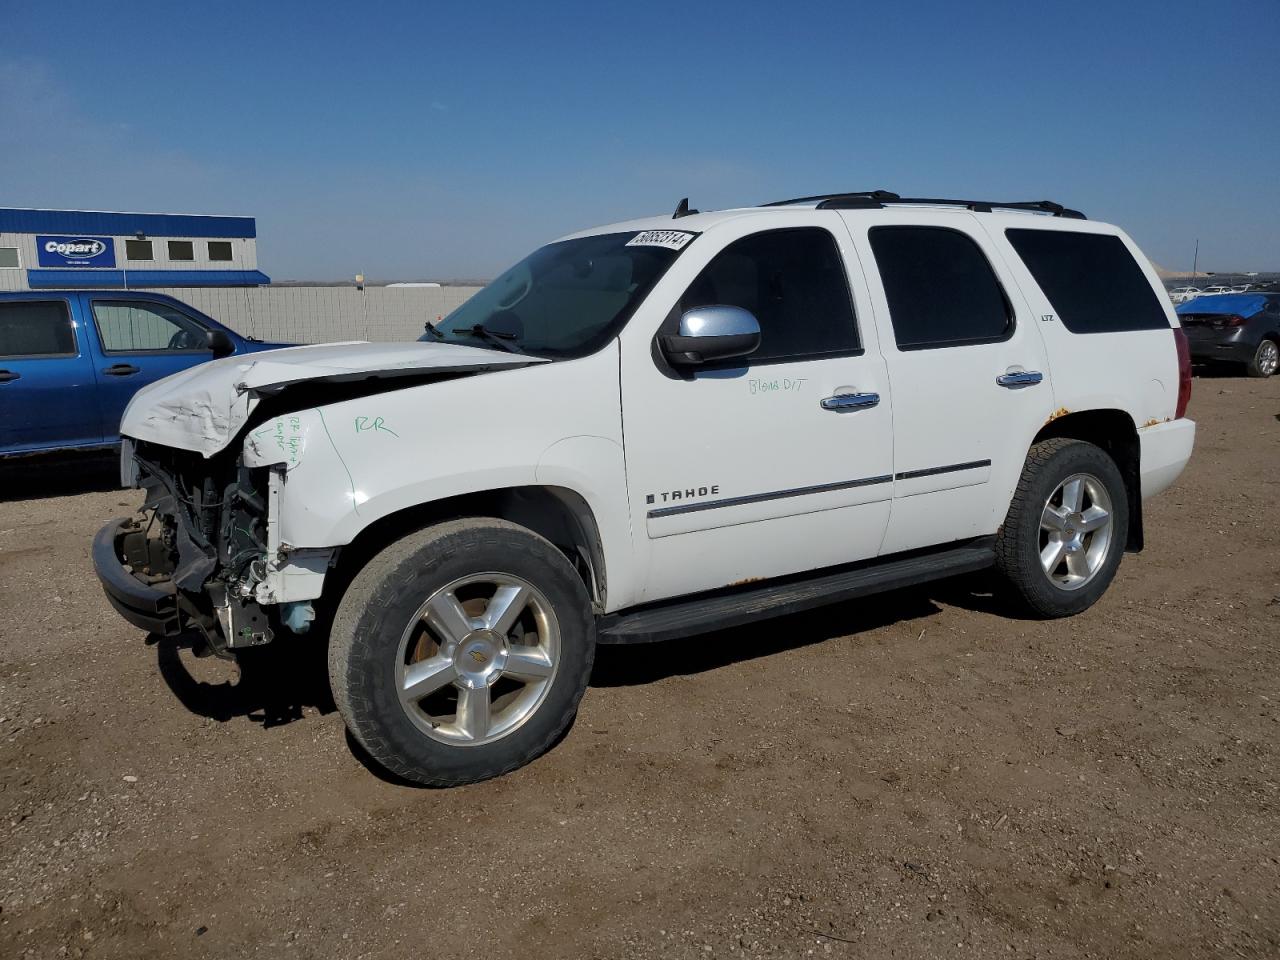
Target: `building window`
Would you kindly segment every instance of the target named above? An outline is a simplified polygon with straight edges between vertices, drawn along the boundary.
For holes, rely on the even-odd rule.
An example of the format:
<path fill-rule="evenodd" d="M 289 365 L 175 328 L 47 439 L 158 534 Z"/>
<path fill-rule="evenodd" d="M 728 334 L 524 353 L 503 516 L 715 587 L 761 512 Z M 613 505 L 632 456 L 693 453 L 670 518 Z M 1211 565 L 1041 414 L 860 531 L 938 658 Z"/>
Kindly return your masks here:
<path fill-rule="evenodd" d="M 168 256 L 170 261 L 194 261 L 194 245 L 192 241 L 186 240 L 168 240 Z"/>
<path fill-rule="evenodd" d="M 0 247 L 0 268 L 19 268 L 20 265 L 18 247 Z"/>
<path fill-rule="evenodd" d="M 233 260 L 232 251 L 232 243 L 229 241 L 209 241 L 208 245 L 209 261 L 218 261 L 229 262 Z"/>
<path fill-rule="evenodd" d="M 128 239 L 125 241 L 126 247 L 126 256 L 128 260 L 135 261 L 151 261 L 154 259 L 153 254 L 153 245 L 151 240 L 144 240 Z"/>

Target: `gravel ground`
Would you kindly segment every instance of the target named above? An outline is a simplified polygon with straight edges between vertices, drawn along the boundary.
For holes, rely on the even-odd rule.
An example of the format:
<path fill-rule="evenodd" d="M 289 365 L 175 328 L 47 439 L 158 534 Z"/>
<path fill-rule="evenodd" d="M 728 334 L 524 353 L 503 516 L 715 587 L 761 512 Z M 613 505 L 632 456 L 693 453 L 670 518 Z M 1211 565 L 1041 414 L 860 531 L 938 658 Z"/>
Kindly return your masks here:
<path fill-rule="evenodd" d="M 130 512 L 137 494 L 113 489 L 114 465 L 87 460 L 6 471 L 0 490 L 0 957 L 826 957 L 1274 957 L 1280 954 L 1280 555 L 1274 513 L 1280 486 L 1280 379 L 1198 378 L 1191 414 L 1201 423 L 1196 455 L 1176 487 L 1147 506 L 1148 550 L 1126 558 L 1112 591 L 1084 616 L 1051 624 L 1021 619 L 989 595 L 984 579 L 940 584 L 679 643 L 603 650 L 575 727 L 549 755 L 511 776 L 474 787 L 432 792 L 385 781 L 363 764 L 331 704 L 318 643 L 284 646 L 240 669 L 145 640 L 111 612 L 90 570 L 89 539 L 105 519 Z"/>

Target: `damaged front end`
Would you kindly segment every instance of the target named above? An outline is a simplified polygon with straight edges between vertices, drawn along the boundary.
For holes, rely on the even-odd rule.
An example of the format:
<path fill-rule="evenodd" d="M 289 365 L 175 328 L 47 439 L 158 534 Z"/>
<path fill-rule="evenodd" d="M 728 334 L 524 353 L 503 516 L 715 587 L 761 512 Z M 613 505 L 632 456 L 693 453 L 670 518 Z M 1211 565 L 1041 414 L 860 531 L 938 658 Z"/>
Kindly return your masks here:
<path fill-rule="evenodd" d="M 208 651 L 228 658 L 235 650 L 270 643 L 279 624 L 264 605 L 278 614 L 270 581 L 287 551 L 275 542 L 269 518 L 269 500 L 279 492 L 280 472 L 276 467 L 246 467 L 242 457 L 220 456 L 206 459 L 195 453 L 150 444 L 126 442 L 121 455 L 125 484 L 143 488 L 147 495 L 138 517 L 113 521 L 99 532 L 94 544 L 94 564 L 111 604 L 131 623 L 157 635 L 170 636 L 195 630 Z M 284 613 L 295 632 L 303 632 L 309 623 L 310 604 L 290 604 Z"/>

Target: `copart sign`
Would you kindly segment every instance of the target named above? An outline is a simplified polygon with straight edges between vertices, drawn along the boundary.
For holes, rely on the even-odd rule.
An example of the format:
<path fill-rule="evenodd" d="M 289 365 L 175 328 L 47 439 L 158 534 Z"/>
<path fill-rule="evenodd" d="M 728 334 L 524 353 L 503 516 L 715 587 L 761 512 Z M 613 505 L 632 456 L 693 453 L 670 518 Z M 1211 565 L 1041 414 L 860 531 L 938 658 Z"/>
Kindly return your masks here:
<path fill-rule="evenodd" d="M 43 267 L 114 267 L 116 263 L 113 240 L 109 237 L 43 236 L 36 236 L 39 265 Z"/>

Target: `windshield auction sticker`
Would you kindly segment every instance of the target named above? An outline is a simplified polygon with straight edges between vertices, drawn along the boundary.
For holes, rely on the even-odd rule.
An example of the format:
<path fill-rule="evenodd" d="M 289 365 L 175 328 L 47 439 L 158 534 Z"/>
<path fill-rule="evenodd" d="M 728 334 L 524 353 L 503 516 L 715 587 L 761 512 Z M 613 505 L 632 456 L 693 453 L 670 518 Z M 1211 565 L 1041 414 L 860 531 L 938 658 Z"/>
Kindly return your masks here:
<path fill-rule="evenodd" d="M 696 234 L 679 231 L 659 230 L 641 231 L 625 245 L 628 246 L 657 246 L 680 251 Z"/>

